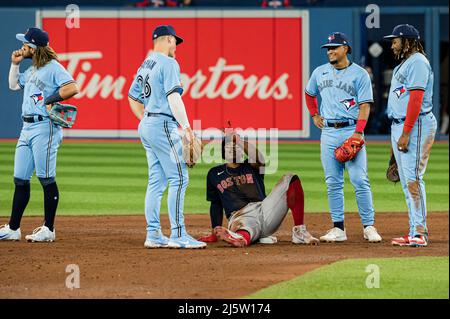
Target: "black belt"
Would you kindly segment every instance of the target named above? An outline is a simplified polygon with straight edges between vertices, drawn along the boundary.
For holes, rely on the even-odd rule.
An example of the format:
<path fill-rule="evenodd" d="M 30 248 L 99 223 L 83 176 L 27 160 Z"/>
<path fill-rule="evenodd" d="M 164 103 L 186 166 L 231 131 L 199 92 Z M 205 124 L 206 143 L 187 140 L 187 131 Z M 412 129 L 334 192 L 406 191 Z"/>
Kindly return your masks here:
<path fill-rule="evenodd" d="M 328 127 L 341 128 L 356 124 L 353 121 L 353 123 L 349 121 L 337 122 L 333 122 L 325 121 L 325 125 Z"/>
<path fill-rule="evenodd" d="M 29 123 L 33 123 L 41 121 L 45 120 L 44 119 L 44 117 L 40 115 L 36 116 L 22 116 L 23 121 Z"/>
<path fill-rule="evenodd" d="M 392 120 L 395 124 L 399 124 L 403 123 L 406 119 L 406 116 L 405 118 L 401 118 L 399 119 L 393 118 Z M 428 114 L 432 112 L 433 111 L 427 111 L 429 112 L 421 113 L 420 112 L 419 116 L 427 115 Z"/>
<path fill-rule="evenodd" d="M 176 121 L 176 119 L 171 115 L 163 113 L 156 113 L 146 112 L 146 116 L 149 117 L 154 117 L 165 116 L 170 118 L 174 121 Z"/>

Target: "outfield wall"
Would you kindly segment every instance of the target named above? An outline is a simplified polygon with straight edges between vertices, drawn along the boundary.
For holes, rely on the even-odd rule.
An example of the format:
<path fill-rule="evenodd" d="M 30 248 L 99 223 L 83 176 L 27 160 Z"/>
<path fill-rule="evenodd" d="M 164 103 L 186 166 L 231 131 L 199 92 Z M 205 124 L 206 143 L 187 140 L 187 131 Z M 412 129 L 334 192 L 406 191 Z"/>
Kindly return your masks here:
<path fill-rule="evenodd" d="M 66 130 L 66 136 L 89 137 L 135 137 L 137 122 L 129 110 L 126 95 L 137 68 L 151 47 L 150 34 L 155 25 L 167 22 L 173 24 L 186 39 L 186 43 L 177 51 L 186 88 L 185 99 L 190 119 L 202 119 L 202 128 L 223 127 L 227 119 L 231 119 L 234 127 L 279 127 L 282 136 L 290 138 L 318 139 L 319 131 L 311 124 L 303 99 L 302 93 L 309 75 L 315 67 L 326 62 L 326 54 L 320 47 L 330 32 L 339 30 L 348 34 L 353 44 L 353 61 L 363 61 L 367 51 L 367 32 L 363 32 L 364 8 L 316 8 L 305 10 L 134 10 L 92 10 L 81 12 L 80 29 L 69 29 L 65 27 L 65 9 L 58 10 L 5 8 L 0 10 L 0 25 L 5 30 L 0 59 L 0 72 L 5 75 L 0 78 L 0 106 L 3 111 L 0 117 L 0 138 L 13 138 L 18 136 L 21 124 L 20 113 L 22 94 L 8 90 L 7 78 L 11 51 L 19 46 L 14 34 L 26 31 L 28 26 L 41 25 L 50 32 L 51 44 L 60 55 L 65 65 L 72 63 L 71 71 L 82 89 L 81 97 L 70 101 L 81 108 L 74 130 Z M 448 37 L 448 31 L 441 27 L 439 17 L 448 18 L 448 8 L 383 8 L 382 28 L 368 34 L 389 32 L 398 21 L 393 18 L 402 13 L 413 17 L 422 16 L 409 23 L 415 23 L 429 41 L 425 43 L 436 77 L 439 76 L 439 41 Z M 439 117 L 439 86 L 435 85 L 435 114 Z M 219 78 L 214 84 L 214 74 Z"/>

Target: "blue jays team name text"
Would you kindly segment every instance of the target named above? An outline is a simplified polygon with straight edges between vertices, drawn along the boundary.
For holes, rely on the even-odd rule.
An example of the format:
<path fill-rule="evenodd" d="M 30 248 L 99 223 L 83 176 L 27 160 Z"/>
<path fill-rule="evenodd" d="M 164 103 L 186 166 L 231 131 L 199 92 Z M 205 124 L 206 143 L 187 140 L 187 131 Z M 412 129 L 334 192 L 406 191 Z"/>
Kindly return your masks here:
<path fill-rule="evenodd" d="M 319 92 L 322 92 L 322 90 L 327 88 L 334 87 L 338 89 L 344 90 L 346 92 L 350 95 L 352 96 L 356 96 L 356 89 L 350 84 L 346 83 L 342 81 L 338 81 L 340 82 L 336 84 L 334 84 L 334 81 L 330 79 L 320 82 L 318 86 Z"/>

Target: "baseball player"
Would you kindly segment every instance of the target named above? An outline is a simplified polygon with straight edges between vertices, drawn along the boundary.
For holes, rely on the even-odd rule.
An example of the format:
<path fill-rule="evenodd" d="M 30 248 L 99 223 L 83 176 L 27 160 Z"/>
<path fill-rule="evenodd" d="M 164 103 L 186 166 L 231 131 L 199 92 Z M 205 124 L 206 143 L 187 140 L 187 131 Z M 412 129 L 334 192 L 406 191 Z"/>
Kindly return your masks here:
<path fill-rule="evenodd" d="M 209 242 L 216 242 L 219 238 L 236 247 L 244 247 L 256 242 L 265 243 L 274 243 L 278 240 L 272 234 L 276 232 L 284 219 L 289 209 L 292 211 L 295 226 L 292 231 L 292 242 L 296 244 L 317 244 L 318 240 L 307 231 L 304 222 L 304 195 L 300 179 L 297 175 L 290 173 L 284 175 L 279 181 L 270 194 L 266 197 L 263 172 L 264 160 L 263 156 L 254 145 L 243 140 L 234 132 L 226 135 L 222 142 L 222 156 L 226 161 L 226 163 L 210 169 L 207 176 L 207 200 L 211 202 L 210 209 L 211 224 L 213 229 L 212 234 L 199 238 L 200 241 Z M 228 228 L 222 227 L 223 211 L 229 221 Z M 249 157 L 244 161 L 244 153 Z"/>
<path fill-rule="evenodd" d="M 366 150 L 364 145 L 354 160 L 342 163 L 335 158 L 334 151 L 345 141 L 350 138 L 357 141 L 364 141 L 364 131 L 370 111 L 370 105 L 373 101 L 372 87 L 369 75 L 365 69 L 350 61 L 347 56 L 351 51 L 350 43 L 346 35 L 340 32 L 334 32 L 328 37 L 328 41 L 321 47 L 327 49 L 329 63 L 317 67 L 313 72 L 305 90 L 306 103 L 315 125 L 322 130 L 321 135 L 321 159 L 325 174 L 331 216 L 334 227 L 319 239 L 326 242 L 341 242 L 347 240 L 344 222 L 344 168 L 348 170 L 350 180 L 355 189 L 357 204 L 364 229 L 363 234 L 364 238 L 370 242 L 380 242 L 382 239 L 374 226 L 374 211 L 370 186 L 367 170 Z M 320 113 L 318 108 L 316 96 L 320 94 L 321 98 Z"/>
<path fill-rule="evenodd" d="M 128 96 L 131 109 L 140 121 L 138 131 L 147 156 L 149 177 L 145 203 L 145 212 L 147 224 L 147 236 L 144 244 L 145 248 L 159 248 L 163 247 L 176 248 L 204 248 L 207 244 L 197 241 L 186 232 L 183 215 L 184 197 L 188 182 L 188 175 L 186 163 L 182 160 L 182 148 L 181 137 L 178 131 L 178 123 L 189 139 L 193 137 L 181 95 L 183 91 L 180 80 L 180 69 L 175 57 L 176 46 L 184 41 L 177 35 L 171 26 L 162 25 L 155 28 L 152 38 L 154 43 L 154 50 L 142 63 L 130 88 Z M 168 183 L 169 185 L 168 206 L 171 228 L 171 234 L 170 239 L 162 234 L 159 215 L 161 199 Z"/>
<path fill-rule="evenodd" d="M 22 117 L 24 124 L 16 148 L 14 164 L 14 176 L 15 190 L 13 200 L 11 217 L 9 223 L 0 228 L 0 240 L 21 240 L 20 224 L 21 219 L 30 197 L 30 180 L 35 170 L 38 178 L 43 188 L 44 196 L 44 209 L 45 217 L 43 226 L 39 227 L 30 235 L 26 236 L 27 241 L 36 242 L 51 242 L 55 240 L 54 222 L 59 198 L 59 193 L 55 178 L 56 174 L 56 168 L 57 150 L 62 141 L 62 128 L 54 124 L 49 118 L 46 108 L 50 108 L 52 104 L 69 98 L 78 93 L 78 88 L 73 78 L 57 60 L 57 55 L 49 45 L 49 38 L 48 33 L 38 28 L 29 28 L 25 34 L 17 34 L 16 38 L 23 43 L 22 48 L 13 52 L 11 58 L 12 62 L 9 75 L 9 89 L 14 90 L 23 90 Z M 19 64 L 25 59 L 32 59 L 32 65 L 22 74 L 19 70 Z"/>
<path fill-rule="evenodd" d="M 428 230 L 426 222 L 426 194 L 423 179 L 437 127 L 437 122 L 432 112 L 433 72 L 420 41 L 419 31 L 411 25 L 403 24 L 395 27 L 391 35 L 385 36 L 385 39 L 392 40 L 392 49 L 395 57 L 402 62 L 393 71 L 387 106 L 388 117 L 392 119 L 391 134 L 391 141 L 400 179 L 408 208 L 410 225 L 409 234 L 392 240 L 392 244 L 398 246 L 410 246 L 423 247 L 428 245 Z"/>

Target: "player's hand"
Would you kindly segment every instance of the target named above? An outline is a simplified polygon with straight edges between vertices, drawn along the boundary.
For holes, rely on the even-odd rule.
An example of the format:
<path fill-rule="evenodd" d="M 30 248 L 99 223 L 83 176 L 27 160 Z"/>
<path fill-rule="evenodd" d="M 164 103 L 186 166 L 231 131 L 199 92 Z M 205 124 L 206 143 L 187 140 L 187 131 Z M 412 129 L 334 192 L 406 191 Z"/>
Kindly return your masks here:
<path fill-rule="evenodd" d="M 398 150 L 405 153 L 408 152 L 408 148 L 409 140 L 410 137 L 408 133 L 403 132 L 397 143 L 397 146 Z"/>
<path fill-rule="evenodd" d="M 194 134 L 191 128 L 192 127 L 187 127 L 185 130 L 185 135 L 187 139 L 188 142 L 191 142 L 194 138 Z"/>
<path fill-rule="evenodd" d="M 363 134 L 357 133 L 355 131 L 351 137 L 355 139 L 363 140 L 364 139 Z"/>
<path fill-rule="evenodd" d="M 235 129 L 230 128 L 226 128 L 224 132 L 225 136 L 226 143 L 231 142 L 231 141 L 235 144 L 239 146 L 241 141 L 241 137 L 240 136 Z"/>
<path fill-rule="evenodd" d="M 12 63 L 16 65 L 20 64 L 20 63 L 24 58 L 22 54 L 22 50 L 20 49 L 12 52 L 11 61 Z"/>
<path fill-rule="evenodd" d="M 314 125 L 320 129 L 322 129 L 324 126 L 324 118 L 322 117 L 318 114 L 317 114 L 313 117 Z"/>

